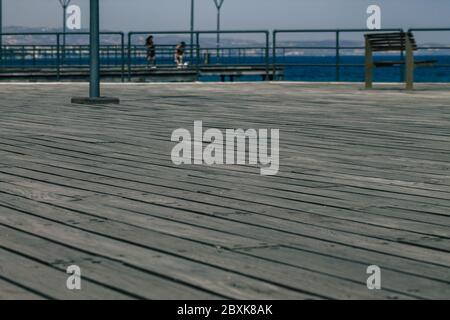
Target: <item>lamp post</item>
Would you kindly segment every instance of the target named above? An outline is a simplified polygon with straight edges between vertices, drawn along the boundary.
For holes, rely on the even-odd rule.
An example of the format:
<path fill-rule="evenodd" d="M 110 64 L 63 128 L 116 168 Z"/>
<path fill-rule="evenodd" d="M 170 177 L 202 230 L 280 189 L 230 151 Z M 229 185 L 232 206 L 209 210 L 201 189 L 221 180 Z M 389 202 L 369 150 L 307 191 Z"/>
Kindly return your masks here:
<path fill-rule="evenodd" d="M 71 0 L 59 0 L 60 3 L 62 7 L 62 17 L 63 17 L 62 21 L 63 25 L 62 30 L 63 30 L 62 49 L 63 47 L 62 52 L 63 60 L 64 62 L 65 56 L 66 38 L 66 34 L 67 30 L 66 21 L 67 9 L 71 2 Z"/>
<path fill-rule="evenodd" d="M 191 50 L 190 48 L 191 60 L 193 56 L 194 35 L 194 29 L 195 7 L 195 0 L 191 0 L 191 8 L 190 27 L 190 42 Z"/>
<path fill-rule="evenodd" d="M 100 58 L 99 47 L 100 43 L 99 24 L 99 0 L 90 0 L 90 16 L 91 14 L 90 23 L 90 59 L 91 63 L 90 74 L 90 98 L 100 98 Z"/>
<path fill-rule="evenodd" d="M 99 0 L 90 0 L 90 76 L 89 97 L 78 97 L 72 98 L 72 103 L 81 104 L 117 104 L 121 101 L 117 98 L 104 97 L 100 96 L 100 30 L 99 7 Z"/>
<path fill-rule="evenodd" d="M 0 0 L 0 62 L 3 62 L 3 0 Z"/>
<path fill-rule="evenodd" d="M 219 59 L 220 53 L 220 30 L 221 26 L 220 22 L 221 14 L 221 9 L 224 2 L 224 0 L 214 0 L 217 10 L 217 56 Z"/>

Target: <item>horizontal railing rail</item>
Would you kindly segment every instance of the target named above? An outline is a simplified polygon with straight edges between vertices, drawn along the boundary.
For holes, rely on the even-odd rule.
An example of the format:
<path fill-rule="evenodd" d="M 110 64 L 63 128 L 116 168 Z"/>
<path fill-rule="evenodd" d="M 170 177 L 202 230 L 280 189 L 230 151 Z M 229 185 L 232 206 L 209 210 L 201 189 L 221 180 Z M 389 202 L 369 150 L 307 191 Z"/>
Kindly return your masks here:
<path fill-rule="evenodd" d="M 214 31 L 207 30 L 203 31 L 149 31 L 129 32 L 128 37 L 128 78 L 131 79 L 132 69 L 145 63 L 145 58 L 147 50 L 142 37 L 140 39 L 139 44 L 135 44 L 137 36 L 158 36 L 164 35 L 169 36 L 179 36 L 179 40 L 186 38 L 186 50 L 189 54 L 189 58 L 190 68 L 195 68 L 199 74 L 200 69 L 203 65 L 218 64 L 223 64 L 226 57 L 226 65 L 230 67 L 245 64 L 264 64 L 267 68 L 266 79 L 269 72 L 270 54 L 270 32 L 266 30 L 230 30 Z M 262 46 L 218 46 L 214 47 L 201 45 L 202 39 L 205 35 L 218 35 L 216 34 L 225 35 L 242 34 L 263 35 Z M 158 45 L 156 45 L 158 65 L 162 61 L 163 64 L 174 64 L 175 45 L 170 46 L 166 46 L 167 51 L 161 50 L 158 53 Z M 196 39 L 192 44 L 189 39 Z M 249 58 L 260 58 L 255 60 Z"/>
<path fill-rule="evenodd" d="M 81 69 L 84 66 L 89 66 L 89 47 L 87 40 L 85 45 L 76 45 L 68 44 L 64 45 L 63 38 L 67 39 L 73 36 L 84 36 L 89 37 L 89 32 L 71 32 L 67 33 L 59 32 L 12 32 L 0 34 L 2 40 L 0 50 L 0 64 L 3 69 L 19 68 L 24 69 L 38 66 L 41 68 L 53 69 L 57 80 L 60 80 L 62 69 L 76 66 Z M 125 69 L 125 34 L 122 32 L 100 32 L 101 38 L 107 36 L 118 37 L 117 44 L 113 45 L 102 45 L 100 53 L 102 59 L 103 67 L 110 65 L 112 60 L 108 58 L 113 56 L 116 62 L 114 66 L 120 68 L 122 81 L 124 81 Z M 27 42 L 27 44 L 9 44 L 2 41 L 6 37 L 24 37 L 23 42 Z M 46 37 L 44 43 L 38 44 L 32 43 L 37 41 L 35 37 Z"/>
<path fill-rule="evenodd" d="M 342 63 L 341 58 L 341 54 L 342 50 L 364 50 L 365 46 L 341 46 L 341 34 L 358 33 L 387 32 L 402 32 L 404 29 L 396 28 L 390 28 L 388 29 L 371 30 L 363 29 L 277 29 L 272 32 L 272 57 L 273 65 L 281 64 L 285 66 L 296 67 L 310 67 L 333 68 L 335 69 L 335 81 L 341 81 L 341 68 L 346 67 L 361 67 L 365 64 L 350 64 Z M 330 40 L 334 42 L 334 45 L 318 46 L 313 46 L 309 45 L 303 46 L 279 46 L 279 36 L 285 34 L 332 34 L 335 38 Z M 334 57 L 334 60 L 327 63 L 303 63 L 295 62 L 289 63 L 285 61 L 282 63 L 279 62 L 280 54 L 285 59 L 287 50 L 326 50 L 331 53 L 326 57 Z M 400 70 L 400 81 L 402 80 L 404 71 Z M 400 52 L 401 59 L 404 53 Z"/>
<path fill-rule="evenodd" d="M 447 36 L 447 38 L 449 34 L 450 36 L 450 28 L 412 28 L 407 31 L 414 33 L 417 38 L 417 34 L 423 33 L 440 32 L 438 33 L 445 32 L 449 33 Z M 450 42 L 448 46 L 436 45 L 420 45 L 419 43 L 418 50 L 419 52 L 427 50 L 427 51 L 442 50 L 448 50 L 449 55 L 450 53 Z M 450 68 L 450 62 L 448 63 L 443 63 L 438 61 L 435 65 L 435 67 L 440 68 Z"/>
<path fill-rule="evenodd" d="M 100 52 L 102 69 L 119 69 L 122 81 L 131 80 L 133 72 L 148 65 L 145 39 L 146 35 L 163 36 L 173 36 L 155 42 L 155 48 L 158 66 L 170 68 L 175 68 L 175 58 L 176 42 L 186 40 L 186 60 L 192 70 L 196 69 L 198 76 L 201 68 L 218 66 L 222 68 L 243 66 L 258 66 L 266 68 L 266 79 L 270 79 L 269 74 L 275 75 L 280 68 L 301 74 L 314 74 L 313 68 L 319 68 L 328 80 L 340 81 L 350 74 L 363 78 L 364 56 L 364 41 L 363 34 L 378 32 L 398 32 L 403 30 L 399 28 L 377 30 L 357 29 L 278 29 L 271 32 L 264 30 L 223 30 L 219 32 L 215 30 L 192 31 L 133 31 L 126 34 L 122 32 L 101 32 L 102 42 Z M 89 68 L 89 49 L 88 40 L 89 32 L 25 32 L 21 33 L 11 32 L 0 35 L 3 44 L 0 48 L 0 64 L 3 71 L 19 69 L 53 69 L 58 80 L 65 70 L 84 69 Z M 438 44 L 418 44 L 420 54 L 437 54 L 436 51 L 448 52 L 450 58 L 450 42 L 447 47 L 443 42 Z M 450 32 L 450 28 L 411 28 L 412 33 Z M 435 67 L 441 68 L 450 68 L 450 59 L 442 58 Z M 212 36 L 220 34 L 229 36 L 217 44 Z M 87 36 L 86 41 L 78 39 L 74 42 L 72 37 L 81 35 Z M 398 66 L 401 82 L 403 79 L 403 68 Z M 249 41 L 249 37 L 242 35 L 250 35 L 261 39 Z M 321 46 L 317 41 L 318 37 L 326 39 Z M 7 43 L 14 36 L 17 43 Z M 358 40 L 346 40 L 347 35 Z M 400 52 L 400 59 L 403 59 L 404 53 Z"/>
<path fill-rule="evenodd" d="M 219 33 L 216 31 L 197 31 L 195 36 L 196 42 L 196 47 L 198 48 L 197 55 L 197 60 L 198 62 L 202 53 L 200 43 L 201 45 L 201 37 L 205 35 L 223 34 L 232 35 L 237 34 L 254 35 L 261 36 L 264 38 L 262 40 L 263 46 L 257 50 L 261 50 L 261 55 L 262 61 L 253 61 L 257 64 L 264 65 L 266 69 L 265 78 L 266 80 L 270 80 L 270 32 L 266 30 L 224 30 Z M 219 64 L 223 62 L 223 56 L 219 44 L 217 44 L 216 49 L 216 59 Z M 275 70 L 273 74 L 275 76 Z M 199 67 L 199 64 L 196 65 Z"/>

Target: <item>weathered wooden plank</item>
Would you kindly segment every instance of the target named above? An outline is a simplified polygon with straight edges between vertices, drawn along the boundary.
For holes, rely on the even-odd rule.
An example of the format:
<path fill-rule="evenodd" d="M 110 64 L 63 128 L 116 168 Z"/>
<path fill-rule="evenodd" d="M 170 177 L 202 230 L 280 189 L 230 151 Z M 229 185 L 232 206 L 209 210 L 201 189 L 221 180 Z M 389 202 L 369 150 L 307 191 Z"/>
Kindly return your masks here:
<path fill-rule="evenodd" d="M 313 235 L 317 233 L 330 239 L 330 230 L 327 228 L 321 228 L 309 223 L 306 224 L 300 223 L 293 225 L 293 219 L 281 219 L 273 215 L 269 216 L 265 214 L 253 215 L 249 216 L 249 211 L 240 212 L 238 208 L 220 207 L 210 204 L 201 203 L 206 194 L 198 196 L 199 199 L 194 203 L 191 199 L 185 199 L 186 192 L 180 191 L 177 198 L 167 197 L 162 193 L 158 194 L 155 201 L 142 191 L 130 189 L 126 194 L 126 198 L 149 203 L 161 203 L 161 199 L 167 198 L 167 200 L 162 200 L 164 204 L 171 207 L 184 209 L 187 207 L 195 206 L 191 210 L 205 214 L 210 214 L 212 209 L 216 216 L 221 211 L 227 218 L 244 219 L 249 223 L 254 223 L 258 222 L 262 225 L 270 225 L 279 229 L 302 234 Z M 413 248 L 416 243 L 433 245 L 439 248 L 446 248 L 445 243 L 445 238 L 436 238 L 420 235 L 413 235 L 400 238 L 406 234 L 398 233 L 398 239 L 388 239 L 383 240 L 376 236 L 368 238 L 359 229 L 364 228 L 360 224 L 357 232 L 343 233 L 338 233 L 335 240 L 366 245 L 369 247 L 378 246 L 384 247 L 384 250 L 398 254 L 423 258 L 423 251 L 427 252 L 430 257 L 434 257 L 436 262 L 444 263 L 445 258 L 439 253 L 424 249 Z M 110 184 L 105 185 L 83 181 L 83 189 L 94 188 L 90 190 L 100 191 L 105 194 L 125 196 L 123 190 L 117 186 Z M 28 170 L 25 175 L 42 180 L 43 173 L 36 174 Z M 278 209 L 278 214 L 282 214 L 286 216 L 285 212 L 286 208 L 272 207 L 271 211 Z M 410 245 L 398 244 L 393 244 L 401 239 Z M 298 212 L 287 213 L 287 216 L 298 216 Z M 254 208 L 255 202 L 251 199 L 246 199 Z M 387 247 L 382 243 L 389 243 L 389 240 L 393 243 Z M 261 213 L 269 209 L 262 207 Z M 73 186 L 73 184 L 66 184 L 67 188 Z M 178 193 L 172 189 L 171 194 Z M 334 229 L 331 235 L 336 234 Z M 115 187 L 117 191 L 113 192 Z"/>
<path fill-rule="evenodd" d="M 25 85 L 1 84 L 0 121 L 0 200 L 9 217 L 4 228 L 24 228 L 14 232 L 19 242 L 4 238 L 8 248 L 42 262 L 56 256 L 59 249 L 67 257 L 90 257 L 116 263 L 112 271 L 91 266 L 94 282 L 107 283 L 117 269 L 125 275 L 112 284 L 133 292 L 139 297 L 152 298 L 159 295 L 146 294 L 145 286 L 127 287 L 126 282 L 156 283 L 162 295 L 179 289 L 181 297 L 211 295 L 246 298 L 291 296 L 291 290 L 281 291 L 270 286 L 274 281 L 283 287 L 314 288 L 303 297 L 324 297 L 323 291 L 331 292 L 330 297 L 365 297 L 360 287 L 364 279 L 356 277 L 360 267 L 370 264 L 382 265 L 389 280 L 389 292 L 412 297 L 439 298 L 448 294 L 445 286 L 450 280 L 448 272 L 449 207 L 450 181 L 450 112 L 448 108 L 449 91 L 444 87 L 420 85 L 414 95 L 394 90 L 379 92 L 359 91 L 359 85 L 350 84 L 326 86 L 314 84 L 249 84 L 242 85 L 217 84 L 155 85 L 105 85 L 105 93 L 121 94 L 123 104 L 116 107 L 75 107 L 69 104 L 67 96 L 82 95 L 87 88 L 84 84 L 56 85 L 29 84 Z M 177 128 L 191 128 L 194 120 L 203 120 L 206 128 L 279 128 L 281 132 L 281 171 L 275 178 L 260 177 L 258 168 L 247 166 L 174 166 L 170 160 L 170 133 Z M 247 285 L 267 288 L 262 295 L 247 288 L 240 292 L 233 291 L 231 281 L 222 287 L 214 281 L 210 265 L 230 268 L 231 274 L 242 273 Z M 167 267 L 175 255 L 206 271 L 206 287 L 198 275 L 188 278 L 185 270 Z M 144 260 L 156 246 L 168 256 L 156 268 Z M 164 291 L 163 286 L 170 277 L 183 282 Z M 28 249 L 26 244 L 35 239 L 44 249 Z M 79 239 L 82 230 L 98 247 Z M 312 275 L 315 283 L 303 283 L 301 278 Z M 41 234 L 49 220 L 52 232 Z M 124 250 L 134 251 L 130 255 L 120 256 Z M 259 265 L 260 269 L 250 270 L 248 265 Z M 67 247 L 67 241 L 75 242 L 75 247 Z M 228 263 L 241 256 L 239 263 Z M 110 247 L 116 240 L 119 248 Z M 226 277 L 225 269 L 218 278 Z"/>
<path fill-rule="evenodd" d="M 5 281 L 4 279 L 0 278 L 0 300 L 42 300 L 43 297 L 24 288 L 14 283 Z"/>
<path fill-rule="evenodd" d="M 82 272 L 82 282 L 86 279 L 91 279 L 98 283 L 102 283 L 121 292 L 126 292 L 132 297 L 142 299 L 180 299 L 184 300 L 197 299 L 217 299 L 222 297 L 187 286 L 178 283 L 143 271 L 131 268 L 117 261 L 86 253 L 81 250 L 78 251 L 68 246 L 58 244 L 45 239 L 37 235 L 33 235 L 10 228 L 0 226 L 0 237 L 2 246 L 13 250 L 19 252 L 36 260 L 47 262 L 51 266 L 64 272 L 69 265 L 76 265 L 80 267 Z"/>
<path fill-rule="evenodd" d="M 15 253 L 0 248 L 0 258 L 1 274 L 3 278 L 9 279 L 25 287 L 33 288 L 33 291 L 41 293 L 44 297 L 54 299 L 68 299 L 73 300 L 98 299 L 101 297 L 105 299 L 130 299 L 129 296 L 88 281 L 83 281 L 84 289 L 80 290 L 68 290 L 66 286 L 68 275 L 64 272 L 50 267 L 45 264 L 36 262 L 20 254 Z"/>
<path fill-rule="evenodd" d="M 342 283 L 339 279 L 331 278 L 320 280 L 321 275 L 302 270 L 293 270 L 277 263 L 264 262 L 241 255 L 230 253 L 228 249 L 234 250 L 247 247 L 245 245 L 213 249 L 209 246 L 200 245 L 187 240 L 182 234 L 176 237 L 166 236 L 167 231 L 161 229 L 157 234 L 150 229 L 159 230 L 152 226 L 145 227 L 153 221 L 140 220 L 140 228 L 136 222 L 134 229 L 129 225 L 119 225 L 111 220 L 99 220 L 102 215 L 100 210 L 98 210 L 100 216 L 90 217 L 59 209 L 47 208 L 48 216 L 54 216 L 57 211 L 59 216 L 58 220 L 63 223 L 73 225 L 84 230 L 92 231 L 115 238 L 120 237 L 125 241 L 145 245 L 152 248 L 170 253 L 219 267 L 226 266 L 227 269 L 263 279 L 301 290 L 307 287 L 310 292 L 319 292 L 323 287 L 322 283 L 327 282 L 329 286 L 340 285 L 342 295 L 346 294 L 347 290 L 351 290 L 351 295 L 357 295 L 364 294 L 365 290 L 359 290 L 350 284 Z M 37 204 L 29 212 L 36 212 L 46 206 Z M 282 274 L 289 274 L 288 281 L 280 280 Z M 316 279 L 314 283 L 307 283 L 305 279 Z M 233 238 L 231 234 L 222 234 L 226 238 Z M 315 288 L 315 283 L 319 283 L 319 288 Z M 206 231 L 198 229 L 199 234 Z M 263 268 L 258 267 L 262 262 Z"/>
<path fill-rule="evenodd" d="M 366 270 L 369 265 L 331 258 L 324 255 L 306 252 L 301 252 L 301 254 L 294 249 L 282 247 L 240 249 L 238 250 L 256 257 L 263 257 L 272 261 L 274 260 L 285 263 L 289 265 L 310 269 L 325 273 L 332 271 L 334 275 L 357 282 L 364 284 L 367 279 Z M 394 272 L 382 264 L 377 263 L 383 270 L 382 274 L 383 288 L 389 290 L 406 293 L 421 299 L 441 299 L 450 296 L 450 286 L 447 282 L 425 279 L 419 276 L 412 276 L 404 273 Z M 333 266 L 331 271 L 329 266 Z"/>
<path fill-rule="evenodd" d="M 259 280 L 224 270 L 218 267 L 213 267 L 159 251 L 138 243 L 143 239 L 134 239 L 133 243 L 110 237 L 84 231 L 79 228 L 70 227 L 28 215 L 23 217 L 13 210 L 4 207 L 0 223 L 11 227 L 16 226 L 17 229 L 51 239 L 60 244 L 66 244 L 102 257 L 119 261 L 135 268 L 140 268 L 152 273 L 167 277 L 211 293 L 220 293 L 223 297 L 239 299 L 270 299 L 303 299 L 315 296 L 311 294 L 298 292 Z M 214 257 L 210 253 L 208 257 Z"/>
<path fill-rule="evenodd" d="M 359 234 L 364 233 L 372 236 L 376 238 L 384 238 L 393 241 L 400 239 L 405 243 L 426 245 L 444 250 L 449 247 L 445 238 L 448 232 L 445 227 L 422 225 L 411 227 L 415 223 L 406 221 L 401 222 L 393 220 L 390 224 L 384 221 L 384 217 L 379 218 L 368 216 L 363 216 L 358 219 L 358 212 L 350 212 L 353 220 L 360 223 L 359 225 L 352 224 L 348 218 L 345 222 L 337 221 L 333 223 L 332 216 L 336 210 L 340 215 L 349 214 L 349 213 L 335 208 L 332 210 L 324 211 L 321 207 L 327 203 L 319 200 L 314 201 L 309 199 L 310 205 L 301 204 L 301 210 L 302 216 L 297 214 L 299 222 L 313 223 L 317 225 L 317 219 L 309 220 L 304 220 L 304 217 L 310 215 L 306 212 L 320 212 L 321 215 L 328 214 L 326 222 L 330 227 L 336 228 L 350 232 L 357 229 Z M 294 210 L 300 205 L 293 202 L 291 206 L 285 206 L 292 200 L 261 197 L 256 197 L 253 195 L 244 196 L 244 192 L 227 191 L 229 199 L 245 201 L 251 204 L 252 210 L 256 205 L 260 205 L 261 211 L 268 210 L 262 205 L 269 205 L 278 208 L 284 208 L 288 210 Z M 211 191 L 207 192 L 201 192 L 203 196 L 190 196 L 188 191 L 184 192 L 176 192 L 173 190 L 166 190 L 162 189 L 161 196 L 165 192 L 176 194 L 187 199 L 200 201 L 200 197 L 204 202 L 207 195 L 220 196 L 222 192 L 216 193 Z M 113 184 L 109 178 L 108 182 L 110 186 L 129 186 L 135 190 L 151 192 L 159 187 L 152 186 L 151 190 L 145 188 L 135 189 L 137 184 L 124 181 Z M 423 230 L 418 235 L 400 230 L 403 228 L 407 229 L 408 225 L 413 230 Z M 371 225 L 377 223 L 390 229 L 386 230 Z M 427 228 L 440 237 L 434 237 L 430 234 L 426 234 Z M 293 221 L 293 215 L 284 215 L 285 218 Z M 211 200 L 210 204 L 214 205 L 219 198 Z M 246 206 L 244 202 L 239 206 Z M 336 199 L 332 204 L 335 206 Z M 139 199 L 146 199 L 140 196 Z M 75 175 L 80 175 L 80 173 L 75 173 Z M 238 205 L 235 210 L 239 210 Z M 390 230 L 391 229 L 398 229 L 394 231 Z M 313 206 L 313 211 L 310 210 Z"/>
<path fill-rule="evenodd" d="M 141 216 L 152 221 L 152 217 L 173 221 L 178 221 L 187 225 L 218 230 L 227 233 L 241 235 L 269 243 L 275 243 L 345 259 L 350 259 L 364 263 L 377 261 L 391 268 L 417 275 L 440 280 L 450 281 L 450 275 L 447 267 L 442 267 L 424 262 L 399 257 L 386 250 L 381 250 L 362 249 L 351 243 L 344 245 L 330 239 L 320 239 L 284 231 L 268 224 L 262 224 L 247 222 L 243 219 L 230 218 L 219 216 L 199 214 L 192 212 L 177 210 L 163 206 L 157 206 L 140 202 L 127 201 L 110 197 L 105 201 L 89 198 L 82 201 L 72 202 L 58 205 L 59 207 L 94 215 L 103 215 L 108 218 L 130 223 L 136 223 L 137 219 L 135 215 Z"/>

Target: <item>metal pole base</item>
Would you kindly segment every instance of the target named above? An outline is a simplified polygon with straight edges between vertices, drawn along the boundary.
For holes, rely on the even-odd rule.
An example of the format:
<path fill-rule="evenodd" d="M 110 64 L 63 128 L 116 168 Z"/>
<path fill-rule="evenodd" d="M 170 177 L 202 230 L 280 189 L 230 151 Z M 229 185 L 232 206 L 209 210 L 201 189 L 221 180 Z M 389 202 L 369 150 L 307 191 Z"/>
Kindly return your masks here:
<path fill-rule="evenodd" d="M 96 98 L 84 97 L 74 97 L 71 99 L 71 103 L 73 104 L 94 105 L 115 104 L 120 104 L 120 99 L 111 97 L 100 97 Z"/>

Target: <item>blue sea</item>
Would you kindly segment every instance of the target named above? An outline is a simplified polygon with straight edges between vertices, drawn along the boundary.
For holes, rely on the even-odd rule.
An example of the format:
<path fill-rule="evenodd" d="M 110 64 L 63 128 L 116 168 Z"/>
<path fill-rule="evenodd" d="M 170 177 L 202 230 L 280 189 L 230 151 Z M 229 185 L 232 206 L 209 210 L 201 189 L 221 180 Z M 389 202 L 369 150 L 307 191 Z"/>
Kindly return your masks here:
<path fill-rule="evenodd" d="M 276 64 L 284 66 L 284 80 L 289 81 L 299 81 L 322 82 L 332 81 L 353 82 L 360 82 L 364 81 L 364 56 L 340 56 L 340 68 L 335 67 L 336 61 L 336 56 L 284 56 L 277 58 Z M 421 67 L 416 69 L 415 74 L 415 82 L 450 82 L 450 55 L 417 56 L 416 61 L 431 60 L 437 60 L 436 66 L 431 67 Z M 397 82 L 402 81 L 404 67 L 398 67 L 380 68 L 375 69 L 374 80 L 377 82 Z M 222 57 L 219 62 L 213 58 L 209 61 L 211 65 L 218 63 L 225 65 L 229 64 L 238 65 L 258 64 L 265 65 L 265 57 L 261 56 L 236 57 L 230 56 L 228 57 Z M 56 67 L 56 60 L 53 58 L 43 58 L 32 61 L 27 59 L 23 60 L 18 59 L 6 61 L 5 65 L 9 67 Z M 102 66 L 119 66 L 121 63 L 121 59 L 110 57 L 102 57 Z M 80 65 L 88 66 L 88 58 L 78 59 L 69 59 L 64 64 L 73 66 Z M 131 61 L 133 66 L 142 66 L 147 64 L 145 57 L 135 58 Z M 261 81 L 261 77 L 251 76 L 246 76 L 234 80 L 239 81 Z M 173 57 L 172 56 L 159 60 L 158 63 L 166 65 L 173 64 Z M 378 57 L 378 60 L 399 60 L 399 57 L 388 56 Z M 204 77 L 199 80 L 206 81 L 220 81 L 219 77 Z M 189 56 L 185 59 L 192 64 L 196 62 L 189 61 Z"/>
<path fill-rule="evenodd" d="M 284 81 L 299 81 L 322 82 L 332 81 L 353 82 L 364 82 L 364 57 L 360 56 L 340 56 L 340 68 L 336 67 L 336 56 L 296 56 L 294 57 L 284 57 L 277 59 L 277 64 L 284 65 L 285 69 Z M 437 60 L 436 64 L 431 67 L 417 67 L 415 73 L 415 82 L 450 82 L 450 55 L 443 55 L 441 56 L 417 56 L 415 60 L 420 61 Z M 397 66 L 393 67 L 376 68 L 374 74 L 374 80 L 377 82 L 398 82 L 404 80 L 404 66 Z M 251 64 L 263 63 L 263 58 L 247 58 L 245 63 Z M 399 57 L 386 56 L 378 58 L 377 61 L 384 61 L 382 60 L 394 61 L 399 60 Z M 228 58 L 221 61 L 224 64 L 229 63 L 238 64 L 242 63 L 236 59 Z M 260 81 L 261 77 L 243 77 L 239 80 L 246 81 Z M 209 77 L 202 80 L 209 81 L 219 80 L 218 78 Z"/>

